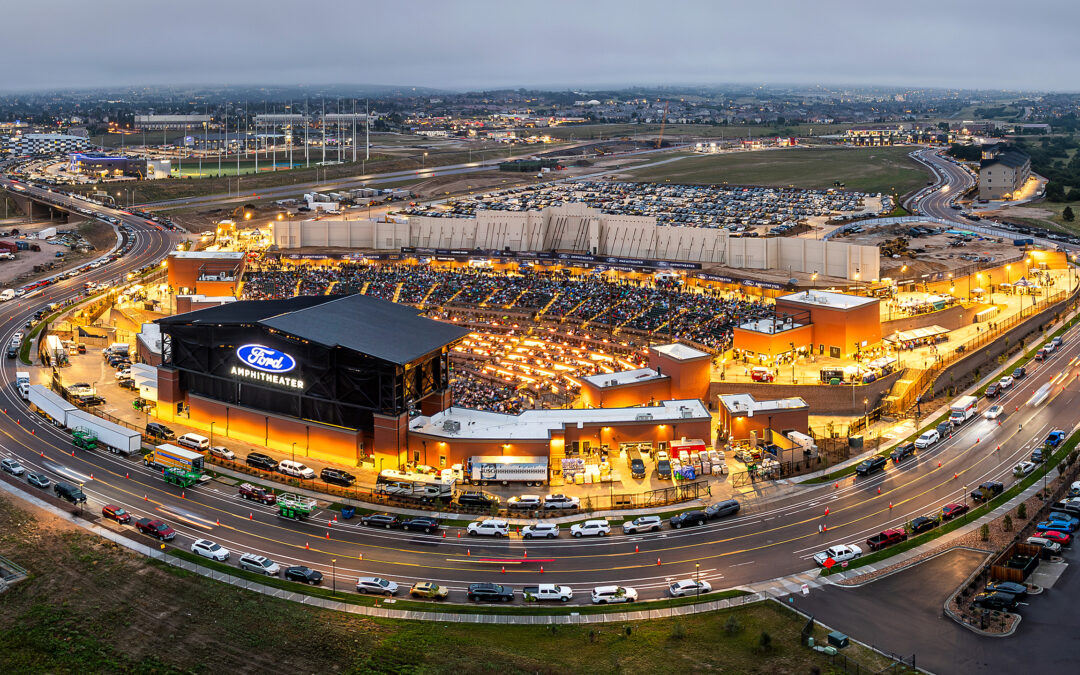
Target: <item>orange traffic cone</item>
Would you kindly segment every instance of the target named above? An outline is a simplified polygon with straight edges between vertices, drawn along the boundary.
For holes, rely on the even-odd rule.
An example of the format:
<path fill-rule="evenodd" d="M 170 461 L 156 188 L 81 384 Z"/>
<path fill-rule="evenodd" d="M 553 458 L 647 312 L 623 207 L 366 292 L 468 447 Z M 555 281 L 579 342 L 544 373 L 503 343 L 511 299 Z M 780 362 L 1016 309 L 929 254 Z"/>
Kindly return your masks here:
<path fill-rule="evenodd" d="M 32 435 L 36 435 L 36 431 L 35 429 L 31 429 L 31 433 Z"/>
<path fill-rule="evenodd" d="M 182 490 L 181 498 L 184 499 L 186 499 L 186 496 L 185 491 Z"/>
<path fill-rule="evenodd" d="M 74 457 L 75 455 L 75 453 L 73 449 L 71 452 L 71 456 Z"/>
<path fill-rule="evenodd" d="M 834 488 L 838 488 L 839 486 L 838 480 L 834 485 Z"/>
<path fill-rule="evenodd" d="M 661 560 L 659 556 L 657 559 L 657 565 L 660 566 L 661 564 Z"/>
<path fill-rule="evenodd" d="M 889 509 L 891 510 L 893 508 L 893 504 L 891 501 L 889 504 Z"/>
<path fill-rule="evenodd" d="M 125 473 L 125 478 L 128 479 L 130 479 L 129 471 Z"/>
<path fill-rule="evenodd" d="M 822 532 L 827 532 L 828 528 L 827 529 L 827 524 L 823 524 L 822 528 Z"/>
<path fill-rule="evenodd" d="M 250 511 L 249 514 L 249 520 L 253 520 L 253 515 Z"/>
<path fill-rule="evenodd" d="M 523 558 L 527 558 L 527 550 L 524 550 L 523 553 Z"/>
<path fill-rule="evenodd" d="M 328 530 L 326 533 L 326 539 L 329 539 L 330 537 Z"/>
<path fill-rule="evenodd" d="M 879 486 L 877 489 L 877 494 L 880 495 L 881 493 L 881 489 Z"/>
<path fill-rule="evenodd" d="M 958 477 L 958 473 L 954 473 L 954 479 L 957 479 Z"/>
<path fill-rule="evenodd" d="M 501 569 L 501 573 L 503 574 L 507 573 L 505 571 L 505 566 L 502 566 Z"/>
<path fill-rule="evenodd" d="M 937 467 L 940 468 L 942 465 L 940 461 L 937 463 Z"/>
<path fill-rule="evenodd" d="M 471 549 L 467 549 L 467 553 L 466 554 L 467 556 L 471 556 Z"/>
<path fill-rule="evenodd" d="M 827 506 L 824 513 L 825 516 L 829 515 L 829 509 Z"/>
<path fill-rule="evenodd" d="M 445 529 L 442 533 L 442 538 L 446 538 L 446 534 Z"/>
<path fill-rule="evenodd" d="M 305 548 L 306 550 L 310 550 L 308 541 L 305 544 Z"/>
<path fill-rule="evenodd" d="M 541 574 L 545 573 L 544 572 L 543 566 L 540 566 L 539 573 Z"/>
<path fill-rule="evenodd" d="M 635 545 L 635 553 L 638 553 L 639 551 L 639 546 L 637 545 Z"/>
<path fill-rule="evenodd" d="M 218 518 L 216 521 L 216 525 L 219 526 L 220 526 L 220 521 Z"/>
<path fill-rule="evenodd" d="M 363 554 L 361 553 L 358 554 L 358 559 L 359 561 L 363 561 Z"/>
<path fill-rule="evenodd" d="M 94 477 L 92 472 L 90 475 L 90 480 L 94 480 Z"/>
<path fill-rule="evenodd" d="M 148 501 L 147 495 L 144 494 L 144 501 Z"/>
<path fill-rule="evenodd" d="M 461 533 L 459 530 L 457 533 L 457 538 L 461 538 Z"/>

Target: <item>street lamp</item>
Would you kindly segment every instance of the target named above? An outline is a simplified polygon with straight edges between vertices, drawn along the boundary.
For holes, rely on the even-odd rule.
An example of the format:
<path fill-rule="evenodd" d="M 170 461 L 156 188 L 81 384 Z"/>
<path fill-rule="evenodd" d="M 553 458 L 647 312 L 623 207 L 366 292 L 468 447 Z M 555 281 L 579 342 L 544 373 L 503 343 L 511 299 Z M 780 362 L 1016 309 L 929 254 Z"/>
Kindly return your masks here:
<path fill-rule="evenodd" d="M 294 440 L 292 443 L 292 461 L 295 462 L 295 447 L 296 443 Z"/>
<path fill-rule="evenodd" d="M 427 167 L 426 166 L 426 158 L 428 154 L 426 150 L 423 154 L 422 169 Z"/>
<path fill-rule="evenodd" d="M 332 559 L 332 595 L 336 596 L 336 559 Z"/>
<path fill-rule="evenodd" d="M 700 593 L 701 589 L 700 584 L 700 563 L 695 563 L 695 580 L 697 596 L 698 601 L 700 598 Z"/>
<path fill-rule="evenodd" d="M 216 423 L 216 421 L 212 421 L 211 423 L 210 421 L 210 446 L 213 446 L 213 435 L 214 427 Z"/>

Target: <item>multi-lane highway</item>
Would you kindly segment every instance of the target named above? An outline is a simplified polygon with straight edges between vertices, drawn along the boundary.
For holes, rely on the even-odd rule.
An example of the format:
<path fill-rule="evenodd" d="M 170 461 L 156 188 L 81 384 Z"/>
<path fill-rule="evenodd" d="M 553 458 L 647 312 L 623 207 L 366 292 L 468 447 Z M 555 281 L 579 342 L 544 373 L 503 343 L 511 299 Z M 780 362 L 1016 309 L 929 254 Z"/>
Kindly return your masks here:
<path fill-rule="evenodd" d="M 564 526 L 560 539 L 526 541 L 515 535 L 497 540 L 468 537 L 460 527 L 447 528 L 446 536 L 366 528 L 355 520 L 330 523 L 334 512 L 322 511 L 306 522 L 281 521 L 271 507 L 241 500 L 233 487 L 219 481 L 183 491 L 164 482 L 139 462 L 109 454 L 73 450 L 69 434 L 41 421 L 11 387 L 17 367 L 11 360 L 0 365 L 0 456 L 16 458 L 29 470 L 81 483 L 90 500 L 86 510 L 96 514 L 104 503 L 118 504 L 137 516 L 161 517 L 179 532 L 173 545 L 188 548 L 195 538 L 209 538 L 236 552 L 258 552 L 284 564 L 308 565 L 330 575 L 335 558 L 338 588 L 349 588 L 357 575 L 379 575 L 407 587 L 417 580 L 432 580 L 450 587 L 453 599 L 463 602 L 465 585 L 477 581 L 496 581 L 516 586 L 541 582 L 569 584 L 576 593 L 573 604 L 588 602 L 588 589 L 611 582 L 637 588 L 642 599 L 661 598 L 670 580 L 698 576 L 718 589 L 771 579 L 813 568 L 812 554 L 838 543 L 863 544 L 867 537 L 959 500 L 984 480 L 1013 481 L 1012 466 L 1027 458 L 1053 428 L 1073 429 L 1080 417 L 1076 404 L 1080 338 L 1073 330 L 1049 360 L 1031 365 L 1030 374 L 997 400 L 1007 411 L 999 420 L 974 419 L 945 440 L 874 476 L 799 488 L 769 502 L 746 493 L 739 515 L 697 528 L 624 536 L 616 525 L 608 538 L 572 539 Z M 171 247 L 175 236 L 143 220 L 104 209 L 123 218 L 137 232 L 133 251 L 109 266 L 47 287 L 40 295 L 0 305 L 0 340 L 7 340 L 41 304 L 78 296 L 83 280 L 105 280 L 161 259 Z M 1034 389 L 1053 381 L 1053 397 L 1037 406 L 1026 404 Z"/>
<path fill-rule="evenodd" d="M 935 175 L 934 185 L 922 189 L 908 201 L 908 208 L 920 214 L 960 222 L 957 211 L 951 207 L 953 201 L 974 185 L 976 181 L 969 171 L 957 163 L 943 156 L 940 150 L 931 148 L 913 153 L 917 160 L 928 166 Z"/>

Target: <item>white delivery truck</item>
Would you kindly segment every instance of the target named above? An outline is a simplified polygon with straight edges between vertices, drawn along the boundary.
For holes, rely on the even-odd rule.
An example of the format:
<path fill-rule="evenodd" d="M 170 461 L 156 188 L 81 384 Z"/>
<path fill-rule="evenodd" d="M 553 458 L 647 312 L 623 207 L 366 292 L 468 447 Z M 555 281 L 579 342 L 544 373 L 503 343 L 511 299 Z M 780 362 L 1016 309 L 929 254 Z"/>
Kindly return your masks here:
<path fill-rule="evenodd" d="M 86 411 L 76 410 L 67 414 L 67 426 L 73 429 L 85 429 L 95 436 L 99 447 L 103 446 L 110 451 L 117 454 L 130 455 L 140 450 L 142 445 L 142 438 L 140 433 L 96 416 Z"/>
<path fill-rule="evenodd" d="M 30 373 L 26 371 L 17 371 L 15 384 L 16 388 L 20 395 L 25 400 L 29 400 Z"/>
<path fill-rule="evenodd" d="M 30 403 L 50 418 L 58 426 L 68 428 L 68 415 L 78 410 L 76 406 L 68 402 L 44 385 L 30 385 L 28 399 Z"/>
<path fill-rule="evenodd" d="M 958 426 L 975 416 L 978 399 L 974 396 L 964 396 L 957 399 L 950 407 L 950 412 L 949 421 L 954 426 Z"/>
<path fill-rule="evenodd" d="M 498 483 L 505 485 L 515 482 L 523 483 L 528 486 L 540 486 L 548 481 L 548 461 L 546 457 L 512 456 L 474 456 L 469 458 L 467 474 L 471 483 L 483 485 Z"/>

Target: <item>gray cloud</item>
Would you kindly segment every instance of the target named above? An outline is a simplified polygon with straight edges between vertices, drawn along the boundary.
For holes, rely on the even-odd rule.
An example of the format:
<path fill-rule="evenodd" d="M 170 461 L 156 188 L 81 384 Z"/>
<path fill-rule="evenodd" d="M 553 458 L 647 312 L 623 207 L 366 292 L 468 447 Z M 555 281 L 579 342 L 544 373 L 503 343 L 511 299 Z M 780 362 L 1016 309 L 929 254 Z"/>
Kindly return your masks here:
<path fill-rule="evenodd" d="M 183 2 L 116 0 L 46 0 L 5 6 L 5 68 L 0 89 L 151 84 L 299 84 L 354 83 L 410 85 L 452 89 L 533 86 L 565 87 L 763 82 L 1076 90 L 1080 51 L 1074 47 L 1080 5 L 1066 0 L 1049 0 L 1027 10 L 1004 0 L 886 3 L 879 0 L 643 1 L 592 0 L 500 3 L 454 0 L 286 2 L 282 0 L 190 0 Z"/>

